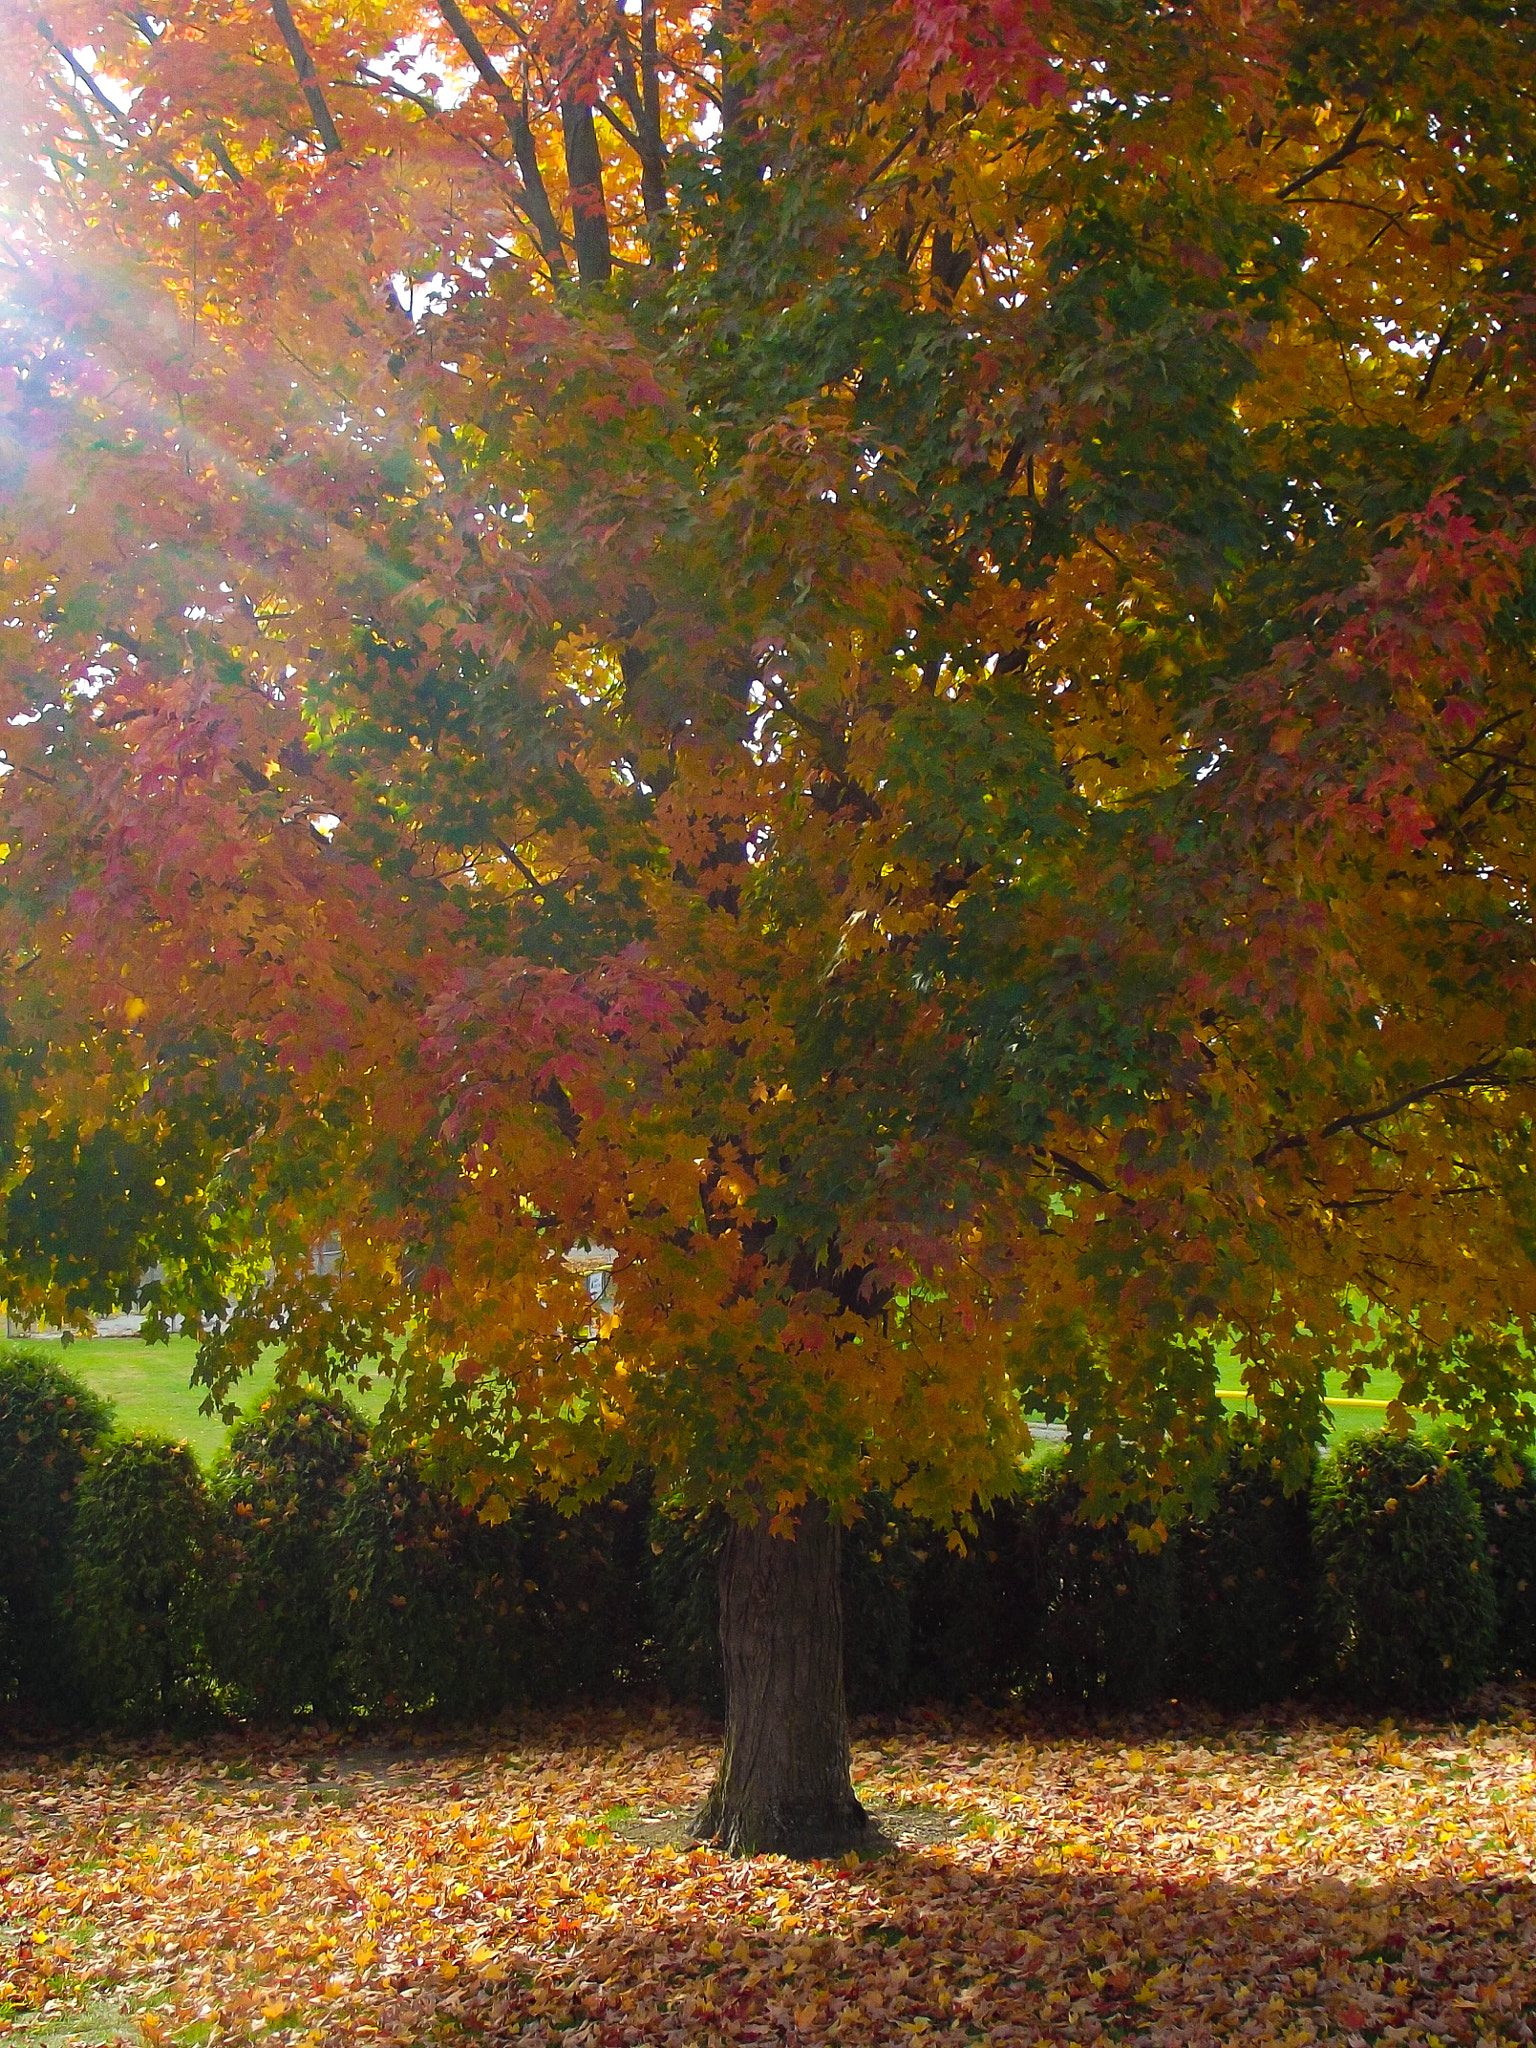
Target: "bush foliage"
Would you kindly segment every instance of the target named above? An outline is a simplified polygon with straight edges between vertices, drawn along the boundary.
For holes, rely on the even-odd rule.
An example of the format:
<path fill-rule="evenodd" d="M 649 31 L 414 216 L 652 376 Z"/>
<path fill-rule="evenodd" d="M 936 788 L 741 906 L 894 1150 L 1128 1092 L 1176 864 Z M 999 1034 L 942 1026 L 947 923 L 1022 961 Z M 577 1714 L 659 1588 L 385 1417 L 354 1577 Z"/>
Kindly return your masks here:
<path fill-rule="evenodd" d="M 1293 1696 L 1310 1682 L 1315 1668 L 1314 1588 L 1307 1491 L 1286 1494 L 1269 1468 L 1246 1446 L 1237 1446 L 1219 1482 L 1212 1510 L 1179 1530 L 1180 1625 L 1171 1674 L 1179 1696 L 1194 1696 L 1235 1711 Z"/>
<path fill-rule="evenodd" d="M 1025 1496 L 1027 1509 L 1025 1597 L 1033 1607 L 1028 1641 L 1021 1645 L 1023 1672 L 1036 1689 L 1064 1701 L 1120 1707 L 1141 1706 L 1159 1695 L 1179 1624 L 1179 1552 L 1173 1543 L 1154 1549 L 1141 1548 L 1127 1522 L 1094 1525 L 1080 1519 L 1082 1494 L 1054 1461 L 1032 1471 Z"/>
<path fill-rule="evenodd" d="M 77 1486 L 89 1453 L 110 1429 L 112 1409 L 57 1359 L 24 1347 L 0 1347 L 0 1595 L 4 1609 L 0 1649 L 0 1701 L 11 1700 L 48 1715 L 67 1710 L 76 1683 L 68 1656 L 64 1612 L 71 1567 Z"/>
<path fill-rule="evenodd" d="M 489 1718 L 506 1707 L 605 1697 L 640 1681 L 718 1713 L 724 1707 L 717 1633 L 720 1514 L 685 1515 L 653 1496 L 645 1476 L 595 1506 L 531 1499 L 498 1526 L 483 1521 L 410 1455 L 379 1445 L 345 1403 L 307 1393 L 274 1402 L 236 1428 L 207 1486 L 188 1448 L 149 1434 L 112 1438 L 109 1409 L 54 1358 L 21 1347 L 0 1352 L 0 1703 L 55 1721 L 75 1713 L 140 1726 L 216 1709 L 258 1716 Z M 1350 1439 L 1316 1467 L 1311 1489 L 1287 1498 L 1253 1448 L 1236 1446 L 1210 1511 L 1159 1547 L 1123 1522 L 1092 1525 L 1060 1460 L 1037 1465 L 961 1539 L 919 1524 L 881 1493 L 865 1497 L 843 1538 L 845 1682 L 851 1712 L 885 1712 L 909 1702 L 1031 1697 L 1078 1706 L 1141 1706 L 1168 1690 L 1241 1710 L 1325 1684 L 1365 1705 L 1443 1706 L 1487 1676 L 1536 1670 L 1536 1471 L 1490 1454 L 1383 1435 Z"/>
<path fill-rule="evenodd" d="M 432 1711 L 459 1719 L 491 1714 L 516 1695 L 527 1649 L 517 1523 L 489 1526 L 464 1508 L 449 1490 L 431 1483 L 412 1458 L 370 1455 L 359 1461 L 327 1531 L 330 1596 L 341 1690 L 354 1711 L 394 1715 Z"/>
<path fill-rule="evenodd" d="M 214 1514 L 206 1483 L 188 1446 L 146 1432 L 110 1441 L 93 1456 L 78 1486 L 70 1589 L 72 1632 L 84 1700 L 99 1718 L 149 1726 L 206 1704 L 209 1690 L 203 1627 L 208 1570 L 215 1545 Z"/>
<path fill-rule="evenodd" d="M 1494 1577 L 1475 1497 L 1461 1469 L 1421 1441 L 1382 1435 L 1351 1438 L 1321 1465 L 1313 1490 L 1312 1529 L 1317 1562 L 1319 1623 L 1332 1676 L 1347 1695 L 1369 1704 L 1443 1705 L 1463 1696 L 1487 1675 L 1496 1649 L 1497 1609 Z"/>
<path fill-rule="evenodd" d="M 913 1527 L 910 1537 L 912 1556 L 910 1696 L 955 1704 L 1000 1699 L 1020 1683 L 1024 1660 L 1039 1617 L 1027 1556 L 1028 1508 L 1023 1500 L 1006 1498 L 975 1517 L 975 1532 L 962 1537 L 931 1528 Z"/>
<path fill-rule="evenodd" d="M 1513 1485 L 1501 1479 L 1494 1454 L 1484 1447 L 1453 1452 L 1453 1461 L 1463 1475 L 1477 1505 L 1492 1572 L 1497 1618 L 1492 1663 L 1494 1676 L 1505 1678 L 1536 1675 L 1536 1476 L 1528 1458 L 1517 1461 Z"/>
<path fill-rule="evenodd" d="M 265 1716 L 310 1711 L 325 1717 L 348 1710 L 332 1604 L 333 1526 L 369 1444 L 366 1424 L 343 1402 L 306 1394 L 268 1403 L 260 1414 L 236 1425 L 213 1477 L 224 1526 L 217 1595 L 210 1603 L 209 1625 L 214 1662 L 243 1706 Z"/>
<path fill-rule="evenodd" d="M 526 1609 L 530 1626 L 523 1692 L 539 1703 L 608 1698 L 648 1673 L 649 1602 L 648 1593 L 650 1482 L 643 1474 L 609 1500 L 568 1511 L 570 1504 L 535 1499 L 525 1503 L 520 1519 Z"/>

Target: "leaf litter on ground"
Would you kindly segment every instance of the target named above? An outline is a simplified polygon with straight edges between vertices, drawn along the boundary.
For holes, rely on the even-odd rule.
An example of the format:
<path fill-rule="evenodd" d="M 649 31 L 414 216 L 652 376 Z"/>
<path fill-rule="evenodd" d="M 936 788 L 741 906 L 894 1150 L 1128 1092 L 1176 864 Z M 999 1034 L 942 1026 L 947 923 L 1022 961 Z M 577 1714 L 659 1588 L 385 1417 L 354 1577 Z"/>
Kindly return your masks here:
<path fill-rule="evenodd" d="M 1190 1717 L 1057 1728 L 1019 1716 L 912 1716 L 855 1743 L 855 1780 L 892 1846 L 881 1858 L 818 1863 L 728 1858 L 677 1839 L 715 1764 L 708 1729 L 668 1714 L 589 1713 L 466 1737 L 367 1743 L 327 1734 L 0 1754 L 0 2036 L 62 2044 L 263 2042 L 279 2048 L 488 2040 L 583 2048 L 638 2044 L 1034 2042 L 1452 2044 L 1489 2048 L 1536 2039 L 1534 1689 L 1514 1688 L 1473 1721 L 1353 1724 L 1299 1712 L 1245 1723 Z"/>

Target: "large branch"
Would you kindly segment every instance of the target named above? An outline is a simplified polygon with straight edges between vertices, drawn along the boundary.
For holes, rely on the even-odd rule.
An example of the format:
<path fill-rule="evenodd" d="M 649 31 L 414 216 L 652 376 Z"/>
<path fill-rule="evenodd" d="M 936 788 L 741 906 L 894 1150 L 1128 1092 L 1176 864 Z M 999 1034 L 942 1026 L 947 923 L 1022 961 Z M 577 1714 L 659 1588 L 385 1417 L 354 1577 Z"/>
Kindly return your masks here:
<path fill-rule="evenodd" d="M 316 130 L 327 155 L 341 152 L 342 143 L 327 105 L 310 54 L 299 32 L 287 0 L 271 0 L 272 14 L 292 60 L 300 87 L 309 106 Z"/>
<path fill-rule="evenodd" d="M 611 275 L 612 259 L 602 177 L 602 166 L 592 107 L 568 94 L 562 94 L 561 114 L 568 179 L 572 197 L 574 239 L 579 277 L 584 282 L 606 282 Z"/>
<path fill-rule="evenodd" d="M 635 127 L 625 137 L 640 159 L 642 179 L 642 201 L 646 220 L 655 221 L 668 211 L 667 156 L 661 125 L 654 0 L 642 0 L 640 74 L 638 78 L 622 12 L 617 12 L 614 45 L 616 84 Z M 611 110 L 603 108 L 612 121 Z"/>
<path fill-rule="evenodd" d="M 1326 157 L 1288 182 L 1275 196 L 1278 202 L 1290 199 L 1318 178 L 1339 167 L 1362 146 L 1374 148 L 1376 144 L 1363 145 L 1361 140 L 1368 116 L 1363 112 L 1356 120 L 1339 146 Z"/>
<path fill-rule="evenodd" d="M 546 261 L 554 272 L 561 275 L 567 270 L 562 237 L 552 209 L 537 158 L 536 145 L 523 101 L 498 69 L 455 0 L 437 0 L 442 17 L 491 92 L 511 137 L 525 193 L 525 203 Z"/>
<path fill-rule="evenodd" d="M 124 112 L 104 91 L 99 82 L 61 39 L 57 37 L 46 18 L 36 22 L 37 31 L 67 66 L 73 75 L 110 118 L 126 146 L 132 144 L 138 139 Z M 202 188 L 169 159 L 151 157 L 150 162 L 167 174 L 190 198 L 202 197 Z M 83 122 L 89 128 L 88 116 L 75 104 Z"/>
<path fill-rule="evenodd" d="M 1285 1152 L 1304 1150 L 1346 1132 L 1360 1134 L 1418 1104 L 1442 1096 L 1492 1084 L 1500 1079 L 1500 1057 L 1495 1056 L 1475 1062 L 1458 1072 L 1403 1093 L 1379 1107 L 1343 1113 L 1323 1125 L 1314 1135 L 1296 1131 L 1271 1142 L 1250 1159 L 1254 1167 L 1263 1167 Z"/>

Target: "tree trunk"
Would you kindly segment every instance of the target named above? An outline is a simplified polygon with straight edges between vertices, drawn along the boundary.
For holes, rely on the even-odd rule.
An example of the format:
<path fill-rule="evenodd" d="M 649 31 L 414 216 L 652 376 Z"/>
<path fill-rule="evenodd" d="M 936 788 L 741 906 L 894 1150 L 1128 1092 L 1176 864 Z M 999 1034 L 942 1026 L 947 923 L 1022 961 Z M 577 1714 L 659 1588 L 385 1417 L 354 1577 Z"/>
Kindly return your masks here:
<path fill-rule="evenodd" d="M 842 1665 L 841 1527 L 815 1499 L 801 1509 L 794 1540 L 772 1536 L 766 1515 L 750 1526 L 732 1523 L 720 1557 L 720 1626 L 727 1700 L 724 1754 L 717 1779 L 693 1826 L 696 1835 L 736 1854 L 838 1855 L 862 1841 L 869 1823 L 852 1789 Z"/>
<path fill-rule="evenodd" d="M 584 283 L 605 283 L 611 276 L 611 252 L 602 177 L 602 166 L 592 107 L 567 94 L 561 106 L 566 161 L 573 216 L 573 234 L 579 279 Z"/>

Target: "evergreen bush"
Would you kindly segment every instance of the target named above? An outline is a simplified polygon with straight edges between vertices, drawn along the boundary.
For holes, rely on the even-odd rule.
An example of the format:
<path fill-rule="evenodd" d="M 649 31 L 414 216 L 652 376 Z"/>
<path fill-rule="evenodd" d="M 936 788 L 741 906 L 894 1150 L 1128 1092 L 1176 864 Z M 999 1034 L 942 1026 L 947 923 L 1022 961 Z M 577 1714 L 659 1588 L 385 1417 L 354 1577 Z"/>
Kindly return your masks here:
<path fill-rule="evenodd" d="M 1289 1496 L 1257 1452 L 1237 1446 L 1218 1484 L 1215 1504 L 1205 1516 L 1184 1525 L 1177 1533 L 1180 1627 L 1170 1673 L 1176 1691 L 1240 1712 L 1297 1694 L 1310 1680 L 1315 1664 L 1314 1589 L 1310 1533 L 1309 1485 Z"/>
<path fill-rule="evenodd" d="M 214 1474 L 221 1529 L 218 1593 L 210 1605 L 210 1646 L 218 1678 L 233 1687 L 246 1710 L 276 1718 L 306 1711 L 331 1717 L 349 1706 L 333 1614 L 331 1529 L 347 1497 L 368 1444 L 366 1425 L 348 1403 L 303 1392 L 267 1403 L 258 1415 L 236 1424 Z"/>
<path fill-rule="evenodd" d="M 1125 1708 L 1143 1705 L 1164 1693 L 1167 1668 L 1179 1628 L 1178 1551 L 1171 1541 L 1147 1551 L 1134 1542 L 1129 1521 L 1115 1520 L 1098 1527 L 1081 1519 L 1082 1493 L 1054 1460 L 1030 1471 L 1024 1495 L 1024 1605 L 1035 1617 L 1021 1648 L 1025 1682 L 1031 1689 L 1063 1701 Z"/>
<path fill-rule="evenodd" d="M 94 1454 L 78 1485 L 70 1587 L 72 1632 L 85 1703 L 98 1719 L 152 1726 L 207 1704 L 208 1689 L 204 1637 L 204 1594 L 214 1535 L 213 1511 L 206 1485 L 189 1446 L 144 1431 L 109 1442 Z"/>
<path fill-rule="evenodd" d="M 529 1627 L 524 1683 L 526 1697 L 543 1704 L 575 1699 L 606 1699 L 647 1673 L 650 1610 L 648 1532 L 651 1484 L 649 1474 L 640 1474 L 607 1500 L 575 1508 L 535 1498 L 525 1501 L 519 1515 L 525 1611 Z"/>
<path fill-rule="evenodd" d="M 74 1685 L 62 1616 L 70 1572 L 77 1485 L 89 1452 L 110 1430 L 112 1409 L 54 1356 L 33 1348 L 0 1346 L 0 1587 L 6 1612 L 0 1640 L 0 1703 L 13 1700 L 35 1711 L 55 1715 L 72 1711 Z"/>
<path fill-rule="evenodd" d="M 1444 1705 L 1462 1697 L 1486 1676 L 1495 1650 L 1497 1623 L 1495 1581 L 1475 1499 L 1462 1471 L 1417 1439 L 1381 1433 L 1350 1438 L 1322 1462 L 1313 1490 L 1312 1529 L 1318 1576 L 1319 1622 L 1331 1671 L 1346 1694 L 1366 1704 Z"/>
<path fill-rule="evenodd" d="M 911 1517 L 895 1507 L 888 1494 L 871 1490 L 860 1502 L 858 1515 L 842 1536 L 840 1586 L 844 1625 L 844 1682 L 848 1709 L 853 1714 L 887 1713 L 904 1703 L 909 1691 L 912 1644 L 912 1594 L 918 1569 L 916 1551 L 920 1540 Z"/>
<path fill-rule="evenodd" d="M 1492 1575 L 1497 1612 L 1496 1636 L 1492 1658 L 1492 1675 L 1503 1678 L 1536 1676 L 1536 1477 L 1528 1457 L 1516 1461 L 1516 1484 L 1506 1485 L 1500 1479 L 1494 1453 L 1483 1446 L 1455 1450 L 1451 1458 L 1464 1477 L 1478 1507 Z"/>
<path fill-rule="evenodd" d="M 1032 1578 L 1027 1567 L 1027 1512 L 1021 1498 L 999 1500 L 977 1515 L 975 1533 L 954 1541 L 944 1529 L 914 1527 L 910 1539 L 911 1570 L 909 1696 L 917 1700 L 956 1705 L 1001 1698 L 1018 1685 L 1038 1621 Z"/>
<path fill-rule="evenodd" d="M 520 1693 L 526 1632 L 518 1529 L 515 1518 L 492 1528 L 463 1507 L 451 1492 L 428 1481 L 413 1458 L 369 1453 L 359 1462 L 328 1529 L 331 1599 L 341 1687 L 354 1711 L 393 1715 L 427 1712 L 459 1719 L 492 1716 Z"/>
<path fill-rule="evenodd" d="M 672 1700 L 690 1702 L 717 1718 L 724 1713 L 724 1676 L 719 1634 L 718 1567 L 728 1519 L 722 1509 L 686 1512 L 661 1499 L 653 1503 L 647 1535 L 652 1556 L 649 1577 L 653 1662 L 656 1675 Z"/>

